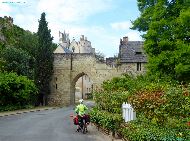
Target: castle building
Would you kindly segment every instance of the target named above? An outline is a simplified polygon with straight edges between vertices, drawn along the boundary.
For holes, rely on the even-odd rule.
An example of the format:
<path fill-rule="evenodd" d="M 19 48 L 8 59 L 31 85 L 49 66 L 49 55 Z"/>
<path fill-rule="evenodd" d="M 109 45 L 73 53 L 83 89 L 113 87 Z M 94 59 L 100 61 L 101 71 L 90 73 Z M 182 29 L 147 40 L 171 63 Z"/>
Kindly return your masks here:
<path fill-rule="evenodd" d="M 119 52 L 118 57 L 114 57 L 106 58 L 106 65 L 107 65 L 113 68 L 116 68 L 123 72 L 128 74 L 135 75 L 144 74 L 146 71 L 145 65 L 147 64 L 147 57 L 145 53 L 143 48 L 144 42 L 142 41 L 129 41 L 127 36 L 122 38 L 124 39 L 120 39 Z M 77 53 L 81 54 L 86 53 L 95 53 L 95 49 L 91 47 L 91 42 L 86 39 L 88 38 L 83 35 L 81 36 L 80 41 L 76 42 L 74 38 L 70 43 L 69 34 L 65 33 L 59 33 L 59 37 L 60 37 L 59 41 L 59 45 L 57 49 L 56 49 L 54 53 L 73 53 L 73 54 Z M 90 78 L 86 75 L 80 77 L 76 83 L 75 88 L 75 99 L 76 101 L 82 98 L 85 99 L 88 94 L 92 92 L 93 87 L 93 83 Z"/>
<path fill-rule="evenodd" d="M 73 37 L 73 39 L 70 43 L 69 34 L 64 32 L 64 33 L 59 32 L 59 44 L 57 48 L 54 53 L 95 53 L 95 48 L 92 48 L 91 43 L 91 42 L 86 39 L 88 38 L 83 36 L 85 35 L 81 35 L 80 39 L 81 40 L 77 42 Z"/>
<path fill-rule="evenodd" d="M 77 42 L 73 37 L 73 39 L 70 43 L 69 34 L 64 32 L 64 33 L 59 32 L 59 43 L 57 49 L 53 52 L 56 53 L 90 53 L 95 53 L 95 48 L 93 48 L 92 49 L 91 42 L 86 39 L 88 38 L 83 36 L 85 35 L 81 35 L 80 39 L 81 40 Z M 75 88 L 75 99 L 76 103 L 80 98 L 86 99 L 88 94 L 92 92 L 92 89 L 93 83 L 88 75 L 83 75 L 85 76 L 80 77 L 76 83 Z"/>

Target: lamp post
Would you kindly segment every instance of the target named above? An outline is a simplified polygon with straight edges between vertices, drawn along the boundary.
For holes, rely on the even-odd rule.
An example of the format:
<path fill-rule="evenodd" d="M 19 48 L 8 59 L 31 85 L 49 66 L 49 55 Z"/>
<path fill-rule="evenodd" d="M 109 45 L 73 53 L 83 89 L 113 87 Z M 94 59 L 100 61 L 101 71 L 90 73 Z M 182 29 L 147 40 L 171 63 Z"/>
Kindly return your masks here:
<path fill-rule="evenodd" d="M 75 47 L 73 45 L 71 55 L 71 63 L 70 70 L 72 70 L 73 57 L 73 52 L 74 54 Z"/>
<path fill-rule="evenodd" d="M 83 87 L 83 75 L 82 78 L 82 100 L 83 98 L 83 92 L 84 94 L 83 90 L 84 92 Z"/>

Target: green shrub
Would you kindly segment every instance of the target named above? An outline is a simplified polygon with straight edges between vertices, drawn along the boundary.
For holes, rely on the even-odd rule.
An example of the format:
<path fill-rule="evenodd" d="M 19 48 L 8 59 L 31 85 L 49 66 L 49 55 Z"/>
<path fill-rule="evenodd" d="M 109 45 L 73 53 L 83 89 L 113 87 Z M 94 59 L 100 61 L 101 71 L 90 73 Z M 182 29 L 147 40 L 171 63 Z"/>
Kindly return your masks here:
<path fill-rule="evenodd" d="M 179 85 L 178 87 L 172 87 L 168 88 L 165 92 L 165 94 L 163 98 L 166 99 L 166 104 L 164 105 L 162 105 L 162 111 L 167 114 L 167 116 L 171 117 L 175 117 L 179 118 L 183 117 L 184 118 L 189 117 L 190 109 L 190 84 L 187 88 L 183 88 L 185 87 Z"/>
<path fill-rule="evenodd" d="M 102 87 L 104 91 L 112 92 L 115 91 L 129 91 L 133 89 L 135 85 L 135 81 L 134 80 L 131 76 L 124 74 L 124 75 L 120 77 L 116 77 L 110 80 L 106 81 L 103 82 Z"/>
<path fill-rule="evenodd" d="M 120 129 L 122 135 L 130 141 L 170 141 L 188 141 L 190 138 L 190 133 L 186 126 L 184 123 L 177 119 L 174 121 L 181 124 L 180 125 L 179 127 L 175 126 L 171 127 L 172 126 L 168 126 L 168 124 L 162 125 L 161 126 L 150 122 L 149 120 L 142 116 L 137 119 L 137 120 L 127 123 L 124 128 Z"/>
<path fill-rule="evenodd" d="M 23 76 L 18 76 L 17 74 L 13 73 L 4 73 L 0 72 L 0 105 L 2 106 L 6 106 L 13 105 L 22 106 L 26 105 L 33 104 L 34 101 L 37 93 L 37 89 L 33 81 L 29 80 L 27 77 Z"/>
<path fill-rule="evenodd" d="M 183 88 L 185 87 L 179 85 L 177 86 L 173 85 L 165 84 L 165 86 L 158 84 L 151 83 L 146 87 L 145 87 L 141 90 L 136 92 L 135 94 L 131 96 L 129 100 L 130 102 L 138 113 L 142 113 L 148 118 L 152 120 L 154 120 L 158 122 L 163 122 L 167 121 L 168 116 L 169 117 L 176 117 L 180 118 L 181 117 L 185 118 L 189 116 L 190 110 L 190 99 L 189 94 L 190 96 L 189 85 L 187 88 Z"/>
<path fill-rule="evenodd" d="M 103 91 L 97 92 L 94 93 L 94 97 L 97 107 L 91 112 L 92 116 L 92 121 L 99 125 L 112 131 L 119 130 L 124 137 L 131 141 L 155 141 L 159 140 L 166 141 L 185 141 L 190 140 L 190 120 L 189 116 L 190 110 L 190 85 L 182 85 L 175 81 L 171 81 L 170 77 L 161 78 L 154 76 L 137 76 L 136 79 L 124 74 L 124 76 L 112 79 L 103 83 Z M 127 102 L 133 105 L 137 114 L 137 120 L 127 123 L 125 127 L 121 127 L 124 124 L 121 116 L 121 106 L 123 102 Z M 115 120 L 115 116 L 118 119 L 122 119 L 120 120 Z"/>
<path fill-rule="evenodd" d="M 105 110 L 111 113 L 116 113 L 120 114 L 121 112 L 121 107 L 124 101 L 125 102 L 126 102 L 129 95 L 129 93 L 127 92 L 119 92 L 121 91 L 115 92 L 117 91 L 113 92 L 104 91 L 100 92 L 95 92 L 94 95 L 94 99 L 96 103 L 98 108 L 101 110 Z"/>
<path fill-rule="evenodd" d="M 21 105 L 23 106 L 16 104 L 18 105 L 10 105 L 0 106 L 0 112 L 5 111 L 11 111 L 21 109 L 27 109 L 34 108 L 34 106 L 32 105 Z"/>
<path fill-rule="evenodd" d="M 120 127 L 120 126 L 123 121 L 121 114 L 113 114 L 106 111 L 100 110 L 99 112 L 99 110 L 95 108 L 90 112 L 91 118 L 91 122 L 95 123 L 100 126 L 113 132 L 117 131 Z"/>

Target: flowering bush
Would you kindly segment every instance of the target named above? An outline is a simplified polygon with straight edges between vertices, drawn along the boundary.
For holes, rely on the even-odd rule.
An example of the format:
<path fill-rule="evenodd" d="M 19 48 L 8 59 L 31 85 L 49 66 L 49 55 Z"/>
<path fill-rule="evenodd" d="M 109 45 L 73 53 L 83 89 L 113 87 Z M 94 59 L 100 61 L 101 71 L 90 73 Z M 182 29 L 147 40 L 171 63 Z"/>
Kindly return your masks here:
<path fill-rule="evenodd" d="M 165 80 L 155 79 L 150 78 L 146 76 L 139 76 L 135 78 L 132 78 L 126 75 L 120 78 L 117 78 L 104 82 L 103 87 L 103 91 L 94 93 L 95 102 L 97 103 L 97 107 L 92 113 L 92 121 L 105 128 L 112 130 L 119 130 L 124 137 L 131 141 L 142 140 L 164 140 L 173 141 L 178 140 L 185 141 L 190 140 L 190 120 L 189 116 L 190 110 L 190 85 L 180 85 L 176 82 L 170 82 Z M 134 108 L 137 113 L 137 120 L 132 121 L 125 124 L 122 119 L 121 114 L 121 106 L 123 102 L 127 102 L 133 105 Z M 121 120 L 115 120 L 113 119 L 120 119 Z M 122 125 L 126 125 L 123 127 Z"/>

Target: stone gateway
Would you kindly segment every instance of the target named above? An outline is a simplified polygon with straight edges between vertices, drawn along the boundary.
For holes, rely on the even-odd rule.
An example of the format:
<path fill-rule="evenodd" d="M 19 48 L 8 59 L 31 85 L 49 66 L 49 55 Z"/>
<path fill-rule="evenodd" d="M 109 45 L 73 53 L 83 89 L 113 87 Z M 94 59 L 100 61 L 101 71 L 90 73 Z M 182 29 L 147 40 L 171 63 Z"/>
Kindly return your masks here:
<path fill-rule="evenodd" d="M 126 37 L 120 41 L 119 52 L 119 56 L 117 60 L 122 61 L 116 65 L 116 60 L 112 58 L 107 58 L 105 63 L 103 62 L 99 62 L 96 58 L 94 53 L 75 53 L 71 51 L 63 51 L 66 49 L 60 46 L 59 46 L 54 53 L 53 73 L 51 83 L 51 93 L 48 97 L 48 105 L 58 106 L 59 105 L 73 105 L 75 102 L 75 86 L 77 81 L 81 76 L 86 75 L 92 80 L 93 84 L 93 90 L 101 90 L 101 85 L 103 81 L 111 79 L 114 77 L 118 77 L 125 73 L 134 75 L 143 74 L 145 70 L 144 64 L 146 64 L 146 57 L 138 45 L 142 45 L 142 42 L 135 42 L 127 44 L 128 40 L 126 42 Z M 131 56 L 134 60 L 130 61 Z M 128 56 L 127 58 L 125 55 L 126 53 Z"/>

